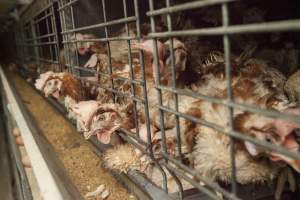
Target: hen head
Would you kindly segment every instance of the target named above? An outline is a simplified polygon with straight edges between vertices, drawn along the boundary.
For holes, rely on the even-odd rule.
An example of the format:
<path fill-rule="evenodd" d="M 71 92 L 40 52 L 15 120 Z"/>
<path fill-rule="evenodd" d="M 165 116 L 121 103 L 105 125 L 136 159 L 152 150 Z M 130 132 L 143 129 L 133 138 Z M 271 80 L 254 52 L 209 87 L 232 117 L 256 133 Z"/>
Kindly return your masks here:
<path fill-rule="evenodd" d="M 170 79 L 172 66 L 172 61 L 171 54 L 170 50 L 171 40 L 167 40 L 164 44 L 159 41 L 157 41 L 158 64 L 158 68 L 160 73 L 161 80 L 163 81 L 167 81 Z M 187 51 L 185 45 L 180 41 L 176 39 L 173 39 L 174 64 L 176 73 L 176 78 L 178 78 L 179 74 L 184 71 L 185 71 L 186 67 L 187 57 Z M 156 64 L 153 60 L 154 56 L 154 44 L 152 40 L 146 40 L 142 42 L 134 44 L 133 47 L 144 51 L 145 55 L 145 60 L 146 66 L 144 67 L 149 68 L 151 65 L 153 72 L 153 77 L 156 77 Z M 149 61 L 151 62 L 147 62 L 147 60 Z"/>
<path fill-rule="evenodd" d="M 186 70 L 187 54 L 187 50 L 184 44 L 180 41 L 176 39 L 173 39 L 173 48 L 174 60 L 174 64 L 176 72 L 176 79 L 179 77 L 180 73 L 185 71 Z M 167 79 L 168 78 L 169 78 L 171 74 L 172 61 L 170 49 L 171 44 L 171 40 L 169 40 L 164 43 L 165 51 L 164 58 L 163 62 L 164 62 L 166 67 L 165 68 L 169 71 L 164 73 Z"/>
<path fill-rule="evenodd" d="M 46 97 L 47 97 L 51 95 L 57 99 L 61 98 L 60 97 L 62 87 L 63 83 L 62 85 L 62 80 L 60 78 L 56 77 L 53 78 L 47 81 L 43 90 L 44 93 Z"/>
<path fill-rule="evenodd" d="M 238 115 L 235 122 L 236 127 L 235 128 L 239 131 L 250 134 L 253 137 L 259 140 L 264 141 L 279 146 L 281 146 L 291 151 L 295 152 L 299 152 L 299 145 L 296 140 L 294 135 L 294 131 L 300 128 L 300 124 L 279 119 L 273 119 L 265 117 L 260 115 L 247 113 L 243 113 Z M 258 156 L 263 154 L 267 156 L 270 160 L 276 162 L 280 161 L 285 163 L 289 165 L 294 168 L 298 172 L 300 172 L 300 160 L 296 160 L 283 155 L 279 153 L 273 152 L 262 147 L 256 145 L 247 141 L 244 141 L 244 145 L 249 154 L 253 156 Z M 300 108 L 296 108 L 292 109 L 289 109 L 283 112 L 300 115 Z"/>
<path fill-rule="evenodd" d="M 72 106 L 71 110 L 77 115 L 78 122 L 81 126 L 84 131 L 84 134 L 87 139 L 93 135 L 97 135 L 98 140 L 103 143 L 106 144 L 110 143 L 112 133 L 118 129 L 122 126 L 122 114 L 120 114 L 118 106 L 113 104 L 101 104 L 96 101 L 84 101 Z"/>
<path fill-rule="evenodd" d="M 60 96 L 60 91 L 62 86 L 62 82 L 60 78 L 62 77 L 63 73 L 55 73 L 51 71 L 48 71 L 48 72 L 40 74 L 40 78 L 36 79 L 35 85 L 36 89 L 37 89 L 43 92 L 47 98 L 49 95 L 53 95 L 55 98 L 59 98 Z"/>

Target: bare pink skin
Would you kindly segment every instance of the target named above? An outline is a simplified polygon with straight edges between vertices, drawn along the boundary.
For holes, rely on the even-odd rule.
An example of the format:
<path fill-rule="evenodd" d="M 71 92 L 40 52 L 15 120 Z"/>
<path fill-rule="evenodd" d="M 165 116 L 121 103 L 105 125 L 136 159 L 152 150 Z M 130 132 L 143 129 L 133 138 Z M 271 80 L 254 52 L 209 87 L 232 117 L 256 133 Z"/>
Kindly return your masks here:
<path fill-rule="evenodd" d="M 146 56 L 148 56 L 151 58 L 153 58 L 154 52 L 154 45 L 152 40 L 146 40 L 146 41 L 139 43 L 137 43 L 133 44 L 133 48 L 137 48 L 142 50 L 145 52 Z M 161 42 L 157 41 L 158 56 L 159 62 L 159 69 L 161 74 L 164 70 L 165 66 L 163 61 L 164 53 L 164 46 Z M 152 63 L 153 75 L 153 77 L 156 77 L 156 64 L 154 63 Z"/>
<path fill-rule="evenodd" d="M 82 101 L 72 106 L 71 109 L 75 114 L 77 114 L 80 119 L 88 129 L 91 123 L 92 117 L 99 106 L 100 106 L 97 101 L 96 101 L 90 100 L 92 101 Z"/>
<path fill-rule="evenodd" d="M 275 119 L 273 123 L 279 134 L 282 138 L 284 138 L 290 134 L 294 129 L 298 129 L 300 128 L 300 124 L 298 124 L 294 122 L 290 122 L 279 119 Z M 296 108 L 292 109 L 288 109 L 284 111 L 284 113 L 296 115 L 299 115 L 300 117 L 300 108 Z"/>
<path fill-rule="evenodd" d="M 46 82 L 45 87 L 44 85 L 43 91 L 46 97 L 50 96 L 50 95 L 57 99 L 61 98 L 60 97 L 60 92 L 62 88 L 62 81 L 59 79 L 53 78 L 55 79 L 52 79 Z"/>
<path fill-rule="evenodd" d="M 171 44 L 171 40 L 167 40 L 163 45 L 161 42 L 157 41 L 158 59 L 159 65 L 158 69 L 160 73 L 160 79 L 164 84 L 168 84 L 171 76 L 171 71 L 169 67 L 171 66 L 171 59 L 170 55 L 167 55 L 167 50 L 169 50 Z M 176 71 L 176 78 L 178 78 L 180 74 L 181 73 L 186 70 L 187 52 L 185 46 L 181 41 L 174 38 L 173 41 L 173 48 L 175 60 L 174 59 Z M 134 44 L 133 47 L 140 49 L 144 51 L 146 56 L 153 59 L 154 55 L 154 44 L 152 40 L 146 40 L 143 42 Z M 152 62 L 153 77 L 157 80 L 156 73 L 157 75 L 157 71 L 156 63 Z"/>
<path fill-rule="evenodd" d="M 93 68 L 97 66 L 98 60 L 97 55 L 95 54 L 93 54 L 84 66 L 84 67 L 89 68 Z"/>
<path fill-rule="evenodd" d="M 41 76 L 37 79 L 36 80 L 35 85 L 36 89 L 40 90 L 44 90 L 43 89 L 48 79 L 53 75 L 54 75 L 54 72 L 50 71 L 47 72 L 39 75 Z"/>
<path fill-rule="evenodd" d="M 77 33 L 71 37 L 71 40 L 75 40 L 79 41 L 76 46 L 77 48 L 77 50 L 80 55 L 84 55 L 88 52 L 91 51 L 91 43 L 89 42 L 84 42 L 80 43 L 80 41 L 87 40 L 87 39 L 91 39 L 95 38 L 95 36 L 88 34 Z M 75 49 L 74 50 L 75 52 Z"/>
<path fill-rule="evenodd" d="M 100 104 L 96 101 L 82 101 L 72 106 L 71 109 L 77 116 L 77 120 L 83 125 L 82 130 L 83 128 L 85 136 L 87 140 L 91 135 L 96 135 L 100 142 L 106 144 L 110 143 L 111 136 L 115 131 L 121 127 L 121 117 L 117 110 L 119 110 L 117 106 L 113 104 Z"/>
<path fill-rule="evenodd" d="M 275 119 L 273 122 L 274 127 L 276 128 L 276 132 L 280 137 L 280 144 L 284 147 L 292 151 L 297 152 L 298 152 L 299 148 L 299 144 L 297 143 L 293 134 L 292 133 L 295 129 L 299 129 L 300 128 L 300 124 L 298 124 L 294 122 L 290 122 L 279 119 Z M 298 160 L 292 159 L 288 157 L 274 152 L 270 152 L 270 159 L 273 161 L 283 161 L 287 163 L 291 166 L 297 171 L 300 172 L 300 161 Z M 298 115 L 300 116 L 300 108 L 294 108 L 292 109 L 288 109 L 284 111 L 284 113 Z"/>

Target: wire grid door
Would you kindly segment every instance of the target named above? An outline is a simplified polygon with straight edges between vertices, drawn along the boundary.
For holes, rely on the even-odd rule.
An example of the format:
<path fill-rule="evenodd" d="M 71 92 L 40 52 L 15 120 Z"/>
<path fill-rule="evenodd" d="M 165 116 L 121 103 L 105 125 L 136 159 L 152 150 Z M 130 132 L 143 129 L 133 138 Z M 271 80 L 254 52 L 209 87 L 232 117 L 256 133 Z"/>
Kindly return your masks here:
<path fill-rule="evenodd" d="M 112 64 L 111 51 L 110 46 L 111 42 L 119 41 L 123 41 L 127 42 L 128 48 L 128 65 L 129 63 L 131 73 L 129 78 L 119 77 L 113 77 L 109 88 L 104 85 L 98 85 L 96 86 L 112 93 L 113 101 L 115 96 L 129 98 L 133 100 L 133 110 L 136 126 L 137 128 L 139 123 L 137 113 L 137 104 L 142 104 L 147 117 L 146 118 L 147 130 L 150 134 L 150 120 L 149 115 L 147 91 L 145 79 L 145 72 L 143 60 L 143 53 L 139 51 L 139 57 L 141 61 L 142 79 L 136 79 L 134 77 L 132 63 L 133 64 L 131 46 L 131 40 L 141 40 L 141 31 L 139 17 L 139 2 L 136 0 L 132 1 L 131 5 L 134 9 L 133 16 L 128 16 L 127 9 L 129 1 L 122 1 L 123 11 L 124 17 L 122 18 L 111 20 L 107 20 L 107 12 L 106 5 L 107 1 L 103 0 L 97 6 L 102 9 L 100 10 L 102 22 L 97 24 L 88 25 L 79 27 L 75 27 L 75 21 L 77 16 L 74 13 L 74 6 L 80 1 L 59 1 L 59 6 L 62 28 L 63 42 L 67 60 L 66 66 L 68 70 L 78 76 L 83 72 L 91 72 L 97 75 L 108 78 L 110 77 L 114 70 Z M 78 64 L 79 62 L 77 48 L 74 52 L 74 45 L 78 47 L 79 41 L 80 43 L 87 42 L 101 42 L 106 44 L 108 59 L 108 67 L 106 73 L 82 67 L 78 65 L 74 65 L 74 63 Z M 146 143 L 139 138 L 139 131 L 136 127 L 137 134 L 125 129 L 121 129 L 120 136 L 141 150 L 144 150 L 140 146 L 148 147 L 149 152 L 144 152 L 154 159 L 153 150 L 152 152 L 151 142 Z M 105 37 L 95 39 L 75 40 L 74 41 L 75 33 L 93 30 L 99 28 L 100 28 L 99 33 Z M 109 36 L 109 28 L 115 25 L 124 25 L 127 35 L 119 37 Z M 125 81 L 130 83 L 131 87 L 131 92 L 129 93 L 117 91 L 114 87 L 114 81 Z M 166 174 L 158 162 L 154 160 L 161 172 L 165 180 L 163 187 L 167 191 Z M 136 30 L 136 36 L 130 36 L 128 25 L 130 23 L 134 23 Z M 137 85 L 141 86 L 143 93 L 142 97 L 136 96 L 135 93 L 135 88 Z M 148 140 L 151 141 L 151 136 L 148 134 Z M 96 83 L 92 82 L 90 83 L 94 84 Z M 135 142 L 137 139 L 138 143 Z"/>
<path fill-rule="evenodd" d="M 55 10 L 55 1 L 47 1 L 47 5 L 40 10 L 36 11 L 31 15 L 29 19 L 23 19 L 23 29 L 20 33 L 16 33 L 20 39 L 24 41 L 25 48 L 24 52 L 25 64 L 30 64 L 35 63 L 38 67 L 39 73 L 41 73 L 50 70 L 57 71 L 61 71 L 59 64 L 59 41 L 56 21 Z M 18 34 L 22 34 L 23 32 L 23 37 Z"/>
<path fill-rule="evenodd" d="M 22 60 L 26 57 L 23 55 L 25 50 L 23 38 L 23 34 L 22 27 L 20 23 L 19 23 L 15 25 L 14 30 L 14 35 L 16 48 L 17 52 L 16 51 L 17 55 L 16 58 L 18 59 L 18 63 L 20 64 L 24 63 L 24 60 Z"/>
<path fill-rule="evenodd" d="M 178 111 L 178 102 L 177 95 L 191 95 L 188 92 L 176 89 L 175 76 L 176 78 L 174 55 L 171 56 L 173 65 L 172 77 L 173 83 L 171 88 L 167 88 L 159 84 L 155 85 L 158 90 L 158 109 L 162 110 L 161 119 L 163 119 L 163 113 L 172 113 L 179 117 L 184 118 L 211 128 L 228 135 L 231 139 L 231 149 L 230 153 L 231 159 L 232 176 L 231 193 L 225 191 L 216 184 L 209 181 L 202 177 L 199 177 L 195 171 L 183 165 L 177 160 L 175 160 L 166 153 L 166 149 L 163 152 L 163 156 L 170 162 L 174 164 L 185 172 L 192 175 L 202 181 L 208 186 L 223 194 L 224 197 L 231 199 L 237 199 L 236 193 L 237 193 L 236 173 L 235 158 L 235 149 L 234 144 L 236 139 L 247 141 L 263 147 L 272 151 L 277 152 L 295 159 L 299 159 L 299 154 L 271 144 L 265 141 L 260 141 L 253 138 L 249 137 L 242 133 L 234 130 L 233 117 L 233 109 L 242 109 L 251 112 L 261 114 L 268 117 L 285 119 L 299 122 L 299 117 L 293 116 L 289 116 L 285 114 L 259 108 L 246 104 L 238 103 L 233 101 L 233 95 L 231 77 L 232 77 L 230 59 L 231 53 L 229 36 L 233 34 L 256 33 L 282 31 L 299 31 L 300 20 L 289 20 L 278 22 L 271 22 L 264 24 L 238 25 L 229 26 L 229 18 L 228 3 L 233 0 L 201 1 L 195 1 L 183 4 L 179 4 L 174 6 L 170 6 L 170 0 L 166 0 L 166 7 L 161 9 L 154 10 L 154 0 L 149 0 L 150 10 L 146 15 L 150 17 L 152 32 L 148 36 L 155 40 L 163 38 L 167 38 L 171 39 L 182 36 L 204 36 L 219 35 L 223 37 L 223 43 L 226 71 L 227 99 L 222 100 L 199 94 L 192 94 L 193 96 L 203 100 L 226 106 L 228 109 L 228 127 L 221 127 L 216 124 L 202 120 L 193 118 Z M 178 12 L 185 11 L 197 8 L 202 8 L 214 5 L 219 5 L 222 13 L 222 22 L 223 26 L 219 27 L 176 31 L 172 30 L 172 21 L 171 14 Z M 161 104 L 160 100 L 162 91 L 170 91 L 174 93 L 175 108 L 171 109 Z M 168 31 L 155 33 L 155 16 L 166 15 L 167 21 Z M 174 174 L 189 181 L 200 190 L 204 192 L 213 199 L 219 199 L 216 195 L 193 181 L 183 174 L 179 174 L 175 169 Z M 180 134 L 179 120 L 176 119 L 178 139 Z M 170 51 L 172 55 L 173 43 L 170 47 Z M 157 51 L 154 60 L 158 60 Z M 166 148 L 166 144 L 162 146 Z M 160 70 L 155 71 L 159 73 Z"/>
<path fill-rule="evenodd" d="M 20 37 L 23 39 L 24 45 L 24 64 L 31 63 L 31 61 L 35 60 L 37 55 L 35 54 L 34 49 L 36 49 L 32 47 L 34 47 L 33 40 L 32 27 L 30 22 L 26 22 L 23 26 L 22 29 L 23 37 Z"/>
<path fill-rule="evenodd" d="M 166 169 L 176 179 L 180 190 L 179 195 L 182 200 L 183 193 L 180 179 L 184 179 L 213 199 L 221 199 L 213 190 L 217 191 L 222 194 L 225 198 L 232 199 L 239 199 L 236 195 L 237 190 L 235 160 L 235 140 L 244 140 L 267 149 L 298 160 L 300 159 L 300 155 L 269 143 L 252 138 L 235 130 L 233 126 L 233 109 L 240 109 L 264 115 L 273 118 L 280 118 L 300 123 L 299 117 L 293 116 L 240 103 L 234 102 L 231 85 L 231 68 L 230 59 L 231 53 L 229 36 L 233 34 L 256 33 L 283 31 L 300 31 L 300 20 L 291 20 L 276 22 L 270 22 L 262 24 L 230 25 L 229 20 L 228 4 L 234 0 L 219 0 L 211 1 L 207 0 L 190 2 L 172 6 L 169 0 L 166 0 L 166 7 L 161 9 L 154 10 L 154 0 L 149 0 L 150 11 L 146 14 L 150 18 L 151 26 L 151 32 L 147 37 L 153 39 L 155 48 L 154 61 L 158 69 L 158 53 L 156 40 L 163 38 L 168 38 L 172 41 L 170 47 L 172 70 L 172 84 L 170 88 L 160 84 L 156 79 L 157 99 L 158 104 L 157 108 L 160 112 L 161 129 L 163 137 L 162 145 L 163 149 L 161 153 L 165 160 L 161 161 L 155 160 L 151 145 L 150 123 L 146 82 L 144 77 L 140 80 L 134 79 L 133 72 L 128 79 L 121 77 L 113 77 L 109 88 L 102 85 L 96 85 L 111 92 L 116 96 L 125 96 L 132 99 L 137 115 L 136 104 L 143 104 L 146 115 L 147 133 L 148 142 L 146 143 L 129 130 L 121 130 L 120 135 L 126 140 L 141 150 L 140 145 L 148 147 L 146 152 L 153 160 L 159 168 L 164 179 L 162 188 L 167 192 Z M 97 76 L 110 76 L 114 70 L 114 66 L 112 66 L 110 46 L 112 41 L 128 41 L 128 63 L 132 71 L 132 61 L 131 40 L 141 40 L 140 17 L 139 8 L 141 1 L 133 0 L 134 12 L 134 16 L 128 16 L 127 9 L 129 3 L 124 0 L 122 2 L 124 10 L 122 18 L 107 20 L 107 1 L 103 0 L 100 3 L 99 8 L 101 8 L 102 20 L 100 23 L 78 27 L 77 28 L 75 20 L 78 16 L 74 13 L 74 6 L 80 2 L 79 0 L 59 0 L 59 8 L 66 61 L 66 66 L 70 72 L 80 77 L 82 72 L 90 72 Z M 186 119 L 206 126 L 228 135 L 231 139 L 231 149 L 230 154 L 231 158 L 232 178 L 231 191 L 225 190 L 216 183 L 199 176 L 197 172 L 191 168 L 185 165 L 179 160 L 168 154 L 165 141 L 163 114 L 170 113 L 176 116 L 177 149 L 180 155 L 181 151 L 180 128 L 180 119 Z M 176 72 L 174 64 L 173 45 L 173 38 L 183 36 L 196 36 L 203 36 L 218 35 L 223 37 L 223 44 L 225 59 L 227 91 L 227 99 L 220 99 L 200 94 L 187 92 L 176 88 Z M 172 21 L 171 14 L 192 9 L 208 7 L 209 6 L 218 5 L 222 12 L 222 26 L 218 27 L 176 31 L 172 30 Z M 178 106 L 178 95 L 182 95 L 189 96 L 222 105 L 228 107 L 228 127 L 222 127 L 216 124 L 200 119 L 192 117 L 180 112 Z M 77 45 L 81 42 L 98 42 L 106 44 L 108 59 L 108 73 L 104 73 L 100 71 L 84 68 L 79 64 L 78 49 Z M 95 39 L 77 40 L 75 33 L 91 30 L 101 28 L 103 37 Z M 167 18 L 168 31 L 156 33 L 155 30 L 156 20 L 155 16 L 165 15 Z M 117 37 L 110 36 L 108 28 L 117 24 L 124 25 L 127 31 L 127 36 Z M 119 79 L 130 82 L 131 86 L 131 94 L 121 92 L 114 88 L 114 81 Z M 175 104 L 175 108 L 169 108 L 162 104 L 162 91 L 172 92 Z M 128 26 L 129 22 L 135 22 L 137 34 L 135 37 L 129 37 Z M 143 97 L 135 96 L 135 85 L 141 85 L 143 89 Z M 142 74 L 145 75 L 145 69 L 143 61 L 143 52 L 139 52 L 140 55 Z M 200 185 L 196 180 L 201 180 L 206 186 Z M 157 68 L 156 75 L 159 79 L 159 71 Z M 139 123 L 136 115 L 135 117 L 136 124 Z M 93 81 L 92 84 L 98 84 Z"/>

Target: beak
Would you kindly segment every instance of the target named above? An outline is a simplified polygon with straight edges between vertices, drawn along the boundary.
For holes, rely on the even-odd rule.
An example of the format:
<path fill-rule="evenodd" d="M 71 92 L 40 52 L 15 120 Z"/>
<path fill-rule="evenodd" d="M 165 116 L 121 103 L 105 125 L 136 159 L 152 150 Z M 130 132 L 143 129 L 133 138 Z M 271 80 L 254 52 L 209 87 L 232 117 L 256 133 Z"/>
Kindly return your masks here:
<path fill-rule="evenodd" d="M 296 140 L 294 134 L 293 136 L 293 131 L 300 128 L 300 124 L 294 123 L 295 122 L 290 122 L 279 119 L 275 119 L 273 122 L 274 127 L 275 125 L 276 131 L 277 133 L 280 138 L 281 142 L 281 145 L 291 151 L 299 153 L 299 145 Z M 300 173 L 300 160 L 297 160 L 277 153 L 271 152 L 270 155 L 270 159 L 274 161 L 280 161 L 280 160 L 285 162 L 295 169 L 296 171 Z M 291 108 L 293 109 L 288 109 L 284 111 L 286 113 L 300 116 L 300 108 Z"/>
<path fill-rule="evenodd" d="M 273 161 L 283 161 L 289 165 L 299 173 L 300 173 L 300 160 L 296 160 L 280 154 L 274 153 L 270 153 L 270 159 Z"/>
<path fill-rule="evenodd" d="M 270 158 L 273 161 L 283 161 L 292 167 L 299 173 L 300 173 L 300 160 L 297 160 L 284 155 L 273 152 L 271 152 L 270 154 L 269 152 Z M 299 148 L 299 144 L 296 142 L 295 138 L 291 133 L 290 135 L 286 137 L 284 142 L 283 142 L 282 146 L 294 152 L 298 152 Z"/>

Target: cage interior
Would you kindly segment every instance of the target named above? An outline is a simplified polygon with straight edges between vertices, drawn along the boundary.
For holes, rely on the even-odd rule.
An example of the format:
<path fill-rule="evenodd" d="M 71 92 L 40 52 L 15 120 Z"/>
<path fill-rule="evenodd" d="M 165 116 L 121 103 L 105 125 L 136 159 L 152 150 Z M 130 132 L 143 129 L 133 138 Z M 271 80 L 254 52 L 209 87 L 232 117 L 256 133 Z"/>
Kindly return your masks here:
<path fill-rule="evenodd" d="M 285 1 L 258 0 L 252 1 L 217 0 L 188 1 L 170 0 L 151 0 L 147 1 L 129 0 L 59 0 L 57 1 L 36 1 L 23 12 L 20 19 L 13 24 L 11 31 L 14 35 L 14 53 L 10 61 L 18 64 L 20 73 L 32 83 L 37 79 L 42 79 L 41 74 L 51 71 L 71 75 L 80 86 L 73 95 L 68 93 L 71 82 L 62 82 L 64 90 L 60 90 L 56 95 L 50 93 L 67 111 L 76 116 L 70 118 L 85 138 L 97 140 L 104 144 L 110 144 L 103 157 L 108 168 L 125 172 L 136 170 L 145 175 L 147 179 L 174 199 L 296 199 L 299 194 L 299 178 L 300 164 L 298 127 L 300 123 L 298 77 L 300 40 L 300 24 L 299 1 Z M 50 74 L 53 79 L 64 80 L 64 75 Z M 65 101 L 68 95 L 75 101 L 74 105 Z M 3 45 L 2 51 L 7 51 L 10 44 Z M 4 43 L 9 34 L 2 34 Z M 82 96 L 75 96 L 81 91 Z M 39 89 L 45 94 L 45 89 Z M 97 102 L 97 106 L 91 102 Z"/>

